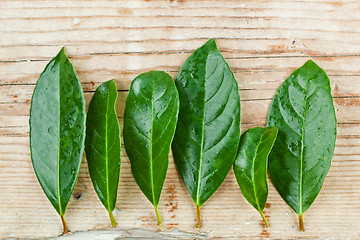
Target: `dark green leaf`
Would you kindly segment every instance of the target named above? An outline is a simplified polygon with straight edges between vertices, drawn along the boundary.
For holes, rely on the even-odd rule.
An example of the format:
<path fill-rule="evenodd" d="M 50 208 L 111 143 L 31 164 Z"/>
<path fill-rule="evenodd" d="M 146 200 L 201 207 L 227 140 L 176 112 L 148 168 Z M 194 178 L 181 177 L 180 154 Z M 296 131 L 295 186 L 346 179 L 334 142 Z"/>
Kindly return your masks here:
<path fill-rule="evenodd" d="M 234 172 L 241 191 L 246 200 L 259 212 L 268 227 L 268 223 L 263 213 L 268 195 L 267 172 L 267 168 L 268 156 L 272 148 L 276 138 L 278 130 L 276 127 L 262 128 L 256 127 L 246 131 L 241 137 L 237 157 L 234 163 Z"/>
<path fill-rule="evenodd" d="M 179 107 L 179 103 L 178 94 L 173 79 L 167 73 L 158 71 L 151 71 L 140 75 L 133 80 L 126 101 L 126 106 L 124 116 L 124 140 L 125 148 L 130 160 L 133 175 L 138 185 L 147 198 L 154 206 L 158 219 L 158 225 L 161 225 L 161 219 L 157 208 L 161 192 L 168 168 L 170 147 L 174 135 Z"/>
<path fill-rule="evenodd" d="M 117 97 L 117 89 L 114 81 L 110 80 L 100 85 L 96 90 L 89 106 L 87 117 L 87 127 L 85 145 L 86 156 L 91 179 L 97 194 L 102 203 L 108 211 L 113 227 L 117 224 L 112 213 L 115 207 L 117 196 L 117 192 L 119 180 L 121 156 L 120 128 L 115 108 L 115 105 Z"/>
<path fill-rule="evenodd" d="M 67 232 L 66 224 L 63 216 L 77 179 L 78 174 L 83 153 L 85 134 L 85 103 L 81 84 L 77 77 L 72 65 L 65 54 L 64 48 L 48 64 L 38 80 L 32 98 L 30 114 L 30 144 L 32 161 L 35 172 L 40 183 L 46 195 L 63 220 L 64 228 L 64 232 Z"/>
<path fill-rule="evenodd" d="M 198 228 L 200 225 L 200 207 L 219 187 L 228 173 L 235 159 L 239 142 L 240 134 L 240 100 L 238 86 L 232 72 L 217 48 L 215 40 L 211 39 L 204 45 L 198 49 L 189 57 L 181 68 L 176 80 L 176 85 L 179 92 L 180 104 L 179 119 L 172 147 L 175 161 L 184 182 L 196 206 L 198 217 Z"/>
<path fill-rule="evenodd" d="M 332 157 L 335 145 L 336 135 L 336 119 L 329 79 L 324 71 L 312 61 L 310 60 L 290 75 L 279 89 L 275 95 L 268 114 L 267 126 L 277 126 L 279 130 L 278 136 L 271 153 L 269 157 L 269 170 L 271 178 L 276 188 L 282 197 L 299 216 L 301 228 L 303 230 L 302 219 L 302 215 L 310 206 L 317 196 L 322 186 L 325 177 L 330 167 Z"/>

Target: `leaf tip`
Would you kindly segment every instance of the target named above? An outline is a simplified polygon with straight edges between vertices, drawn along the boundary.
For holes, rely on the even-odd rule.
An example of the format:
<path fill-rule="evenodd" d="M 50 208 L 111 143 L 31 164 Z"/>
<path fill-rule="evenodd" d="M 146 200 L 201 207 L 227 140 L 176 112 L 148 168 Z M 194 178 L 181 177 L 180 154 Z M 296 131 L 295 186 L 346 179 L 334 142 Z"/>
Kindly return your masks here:
<path fill-rule="evenodd" d="M 59 52 L 60 55 L 65 55 L 66 56 L 65 50 L 65 46 L 63 46 Z"/>
<path fill-rule="evenodd" d="M 211 38 L 207 41 L 211 43 L 216 43 L 216 42 L 215 38 Z"/>
<path fill-rule="evenodd" d="M 210 49 L 217 49 L 217 46 L 215 38 L 211 38 L 211 40 L 210 38 L 206 44 L 207 45 L 208 45 Z"/>
<path fill-rule="evenodd" d="M 275 133 L 276 135 L 278 132 L 279 131 L 277 126 L 274 126 L 270 128 L 270 131 Z"/>
<path fill-rule="evenodd" d="M 68 60 L 68 58 L 65 52 L 65 47 L 63 46 L 60 50 L 56 57 L 54 58 L 58 58 L 61 62 L 61 58 L 62 59 Z"/>
<path fill-rule="evenodd" d="M 110 79 L 112 80 L 109 80 L 105 82 L 102 83 L 99 87 L 101 86 L 107 88 L 107 89 L 110 88 L 113 90 L 115 90 L 117 93 L 116 82 L 115 84 L 115 79 Z"/>
<path fill-rule="evenodd" d="M 303 65 L 306 66 L 311 67 L 315 67 L 320 68 L 313 60 L 309 59 L 310 60 L 306 61 L 307 62 Z"/>

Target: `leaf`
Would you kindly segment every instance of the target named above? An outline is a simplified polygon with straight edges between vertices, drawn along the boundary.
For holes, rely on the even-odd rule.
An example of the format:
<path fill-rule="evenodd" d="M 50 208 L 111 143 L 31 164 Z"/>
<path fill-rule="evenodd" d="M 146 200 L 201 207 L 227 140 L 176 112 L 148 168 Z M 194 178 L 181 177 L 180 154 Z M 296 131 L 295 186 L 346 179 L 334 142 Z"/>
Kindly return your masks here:
<path fill-rule="evenodd" d="M 216 40 L 212 39 L 198 49 L 189 57 L 181 68 L 176 80 L 176 85 L 179 92 L 180 104 L 179 118 L 172 147 L 175 162 L 183 180 L 196 206 L 197 212 L 198 222 L 196 226 L 200 228 L 200 208 L 212 194 L 216 191 L 223 181 L 230 170 L 236 156 L 240 135 L 240 99 L 237 83 L 228 65 L 217 48 L 215 41 Z"/>
<path fill-rule="evenodd" d="M 126 104 L 124 116 L 124 140 L 125 148 L 130 160 L 132 172 L 135 179 L 142 192 L 153 205 L 155 209 L 158 221 L 158 225 L 161 226 L 161 218 L 158 211 L 158 207 L 159 200 L 166 175 L 169 161 L 169 155 L 171 143 L 174 135 L 179 107 L 179 103 L 178 94 L 173 79 L 167 73 L 159 71 L 153 71 L 141 74 L 132 81 L 128 96 L 126 100 Z"/>
<path fill-rule="evenodd" d="M 234 163 L 234 172 L 239 186 L 243 195 L 246 199 L 261 215 L 267 227 L 270 226 L 269 225 L 263 213 L 265 206 L 268 194 L 267 174 L 268 156 L 276 139 L 278 130 L 277 127 L 270 127 L 266 128 L 254 127 L 256 128 L 248 129 L 241 137 L 237 157 Z"/>
<path fill-rule="evenodd" d="M 70 198 L 76 182 L 84 149 L 85 129 L 85 101 L 81 84 L 77 77 L 73 67 L 62 48 L 58 55 L 49 62 L 37 82 L 32 98 L 30 113 L 30 142 L 31 156 L 34 169 L 40 184 L 49 200 L 60 216 L 62 220 L 64 229 L 64 233 L 67 233 L 67 228 L 64 216 L 67 205 Z"/>
<path fill-rule="evenodd" d="M 117 225 L 112 213 L 115 207 L 117 196 L 117 192 L 119 180 L 121 157 L 121 150 L 120 129 L 115 107 L 117 96 L 117 90 L 114 80 L 110 80 L 100 85 L 96 90 L 89 105 L 89 108 L 87 116 L 87 127 L 85 145 L 86 156 L 90 175 L 95 190 L 104 207 L 108 210 L 109 216 L 113 227 Z"/>
<path fill-rule="evenodd" d="M 271 153 L 269 157 L 269 172 L 274 185 L 282 197 L 299 216 L 300 228 L 304 231 L 303 222 L 303 214 L 310 206 L 317 196 L 322 186 L 325 177 L 330 167 L 332 155 L 335 147 L 336 133 L 336 119 L 329 79 L 324 71 L 318 66 L 313 61 L 309 60 L 301 67 L 292 73 L 281 86 L 275 95 L 268 114 L 267 126 L 277 126 L 279 130 L 278 136 Z"/>

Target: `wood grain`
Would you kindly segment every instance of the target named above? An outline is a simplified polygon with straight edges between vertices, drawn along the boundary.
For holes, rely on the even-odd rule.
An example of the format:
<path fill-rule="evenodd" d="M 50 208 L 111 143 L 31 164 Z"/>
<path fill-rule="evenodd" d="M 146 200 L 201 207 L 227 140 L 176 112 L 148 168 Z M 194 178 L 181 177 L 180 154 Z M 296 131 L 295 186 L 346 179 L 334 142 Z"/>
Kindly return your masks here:
<path fill-rule="evenodd" d="M 178 174 L 171 155 L 168 173 L 159 206 L 164 222 L 166 236 L 192 237 L 259 238 L 354 238 L 360 238 L 360 30 L 360 1 L 310 0 L 245 1 L 157 0 L 133 0 L 129 1 L 0 1 L 0 238 L 51 237 L 61 234 L 61 220 L 43 193 L 32 168 L 29 147 L 29 110 L 32 93 L 38 78 L 48 61 L 64 46 L 82 82 L 88 104 L 97 86 L 107 80 L 115 78 L 119 93 L 117 112 L 122 127 L 126 95 L 132 79 L 142 72 L 153 70 L 163 70 L 175 77 L 181 65 L 190 54 L 210 38 L 216 38 L 219 47 L 234 73 L 239 85 L 242 108 L 242 131 L 255 126 L 264 126 L 271 99 L 282 82 L 293 71 L 310 58 L 320 65 L 330 76 L 338 121 L 338 135 L 332 166 L 319 196 L 304 216 L 306 232 L 302 233 L 298 230 L 296 214 L 286 205 L 269 181 L 269 196 L 265 211 L 271 227 L 267 230 L 257 213 L 246 201 L 241 194 L 232 171 L 219 189 L 202 208 L 203 226 L 200 231 L 194 228 L 195 220 L 194 204 Z M 155 215 L 151 205 L 138 188 L 131 174 L 129 161 L 123 148 L 120 182 L 117 205 L 114 214 L 120 229 L 136 228 L 158 232 Z M 71 231 L 104 230 L 110 227 L 107 213 L 96 196 L 89 177 L 86 160 L 83 159 L 78 181 L 66 212 L 67 221 Z M 183 235 L 183 232 L 194 233 L 199 235 Z"/>

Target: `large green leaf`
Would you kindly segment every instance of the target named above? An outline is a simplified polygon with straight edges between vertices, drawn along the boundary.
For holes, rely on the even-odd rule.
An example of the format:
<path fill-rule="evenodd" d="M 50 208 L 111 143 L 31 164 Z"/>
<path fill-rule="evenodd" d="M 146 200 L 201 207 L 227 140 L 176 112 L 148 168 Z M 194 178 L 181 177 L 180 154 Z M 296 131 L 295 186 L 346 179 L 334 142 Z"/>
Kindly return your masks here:
<path fill-rule="evenodd" d="M 119 180 L 121 157 L 120 127 L 115 109 L 115 105 L 117 97 L 117 90 L 114 80 L 110 80 L 100 85 L 96 90 L 89 105 L 89 108 L 87 116 L 87 125 L 85 145 L 86 156 L 91 179 L 97 194 L 102 203 L 108 211 L 113 228 L 117 224 L 112 213 L 115 207 L 117 196 L 117 192 Z"/>
<path fill-rule="evenodd" d="M 62 48 L 58 55 L 50 61 L 38 80 L 32 98 L 30 114 L 30 147 L 33 166 L 37 177 L 46 195 L 63 220 L 64 233 L 68 232 L 64 218 L 66 208 L 76 182 L 83 153 L 85 134 L 85 103 L 81 84 L 77 77 L 72 65 Z"/>
<path fill-rule="evenodd" d="M 324 71 L 317 65 L 313 61 L 309 60 L 301 67 L 292 73 L 281 86 L 275 95 L 268 114 L 267 126 L 277 126 L 279 130 L 278 136 L 271 153 L 269 157 L 269 170 L 271 178 L 276 188 L 282 197 L 299 216 L 300 227 L 303 231 L 303 214 L 310 206 L 317 196 L 322 186 L 325 177 L 330 167 L 332 157 L 335 145 L 336 136 L 337 132 L 336 127 L 336 119 L 329 79 Z"/>
<path fill-rule="evenodd" d="M 238 86 L 233 74 L 228 65 L 217 48 L 215 41 L 213 38 L 194 52 L 186 61 L 181 68 L 176 80 L 176 85 L 179 92 L 180 104 L 179 118 L 172 147 L 176 165 L 189 192 L 196 206 L 198 219 L 197 227 L 200 227 L 200 207 L 218 188 L 221 184 L 230 170 L 236 156 L 240 135 L 240 100 Z"/>
<path fill-rule="evenodd" d="M 234 163 L 234 172 L 239 186 L 243 195 L 246 199 L 260 214 L 265 222 L 266 226 L 270 226 L 269 225 L 263 213 L 265 206 L 268 194 L 267 174 L 268 156 L 272 148 L 276 138 L 278 130 L 276 127 L 270 127 L 266 128 L 254 127 L 256 128 L 248 129 L 241 137 L 238 152 L 238 154 Z"/>
<path fill-rule="evenodd" d="M 124 116 L 124 142 L 126 151 L 131 163 L 131 167 L 133 175 L 138 185 L 147 198 L 154 206 L 158 220 L 158 225 L 161 226 L 161 219 L 157 207 L 166 175 L 169 161 L 169 155 L 171 143 L 174 135 L 179 108 L 179 101 L 178 94 L 173 79 L 167 73 L 159 71 L 151 71 L 140 75 L 133 80 L 126 101 L 126 106 Z"/>

